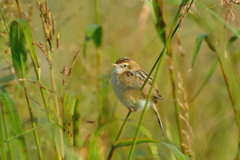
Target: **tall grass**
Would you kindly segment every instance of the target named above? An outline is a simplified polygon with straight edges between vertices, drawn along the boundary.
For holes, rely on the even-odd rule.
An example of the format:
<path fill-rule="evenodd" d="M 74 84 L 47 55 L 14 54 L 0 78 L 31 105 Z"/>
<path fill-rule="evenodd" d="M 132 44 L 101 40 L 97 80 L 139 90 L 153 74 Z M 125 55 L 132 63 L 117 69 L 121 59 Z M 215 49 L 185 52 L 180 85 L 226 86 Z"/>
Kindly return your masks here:
<path fill-rule="evenodd" d="M 204 2 L 204 1 L 184 0 L 180 2 L 159 0 L 145 1 L 71 1 L 67 2 L 43 1 L 38 0 L 30 2 L 12 0 L 1 2 L 0 7 L 1 16 L 0 31 L 0 68 L 1 72 L 0 81 L 0 159 L 134 159 L 194 159 L 240 159 L 240 130 L 239 113 L 240 103 L 239 99 L 240 91 L 239 84 L 240 74 L 238 70 L 240 61 L 239 54 L 239 26 L 237 17 L 240 13 L 239 6 L 235 1 Z M 159 110 L 164 126 L 165 138 L 163 139 L 156 120 L 151 111 L 147 112 L 145 107 L 142 113 L 127 113 L 127 109 L 120 104 L 113 92 L 109 82 L 112 70 L 111 64 L 118 58 L 128 56 L 132 58 L 145 70 L 154 77 L 153 83 L 157 84 L 164 101 L 159 103 Z M 177 74 L 182 75 L 177 78 Z"/>

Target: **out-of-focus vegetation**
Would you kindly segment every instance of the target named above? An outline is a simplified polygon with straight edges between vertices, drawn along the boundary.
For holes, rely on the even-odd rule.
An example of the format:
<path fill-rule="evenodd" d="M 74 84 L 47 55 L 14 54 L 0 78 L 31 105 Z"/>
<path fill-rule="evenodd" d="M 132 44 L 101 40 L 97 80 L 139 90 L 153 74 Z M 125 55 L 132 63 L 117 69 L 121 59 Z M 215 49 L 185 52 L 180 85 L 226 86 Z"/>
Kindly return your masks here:
<path fill-rule="evenodd" d="M 164 101 L 159 102 L 159 112 L 162 118 L 165 134 L 163 139 L 154 113 L 150 110 L 146 112 L 139 136 L 139 140 L 133 153 L 132 159 L 171 159 L 180 158 L 225 160 L 230 159 L 240 159 L 240 121 L 239 117 L 240 103 L 240 90 L 239 86 L 240 78 L 240 17 L 240 2 L 236 0 L 222 0 L 208 1 L 200 0 L 190 1 L 185 4 L 178 0 L 169 1 L 155 0 L 151 2 L 138 0 L 133 1 L 128 0 L 104 1 L 50 0 L 46 2 L 31 0 L 16 1 L 12 0 L 1 0 L 0 48 L 0 159 L 61 159 L 65 157 L 69 159 L 107 159 L 109 152 L 114 148 L 112 159 L 127 159 L 140 121 L 141 112 L 132 113 L 125 124 L 118 141 L 114 143 L 128 111 L 117 99 L 110 84 L 110 78 L 113 68 L 111 64 L 121 57 L 128 57 L 136 61 L 143 69 L 149 73 L 156 62 L 156 67 L 152 74 L 154 76 L 158 66 L 161 67 L 155 80 Z"/>

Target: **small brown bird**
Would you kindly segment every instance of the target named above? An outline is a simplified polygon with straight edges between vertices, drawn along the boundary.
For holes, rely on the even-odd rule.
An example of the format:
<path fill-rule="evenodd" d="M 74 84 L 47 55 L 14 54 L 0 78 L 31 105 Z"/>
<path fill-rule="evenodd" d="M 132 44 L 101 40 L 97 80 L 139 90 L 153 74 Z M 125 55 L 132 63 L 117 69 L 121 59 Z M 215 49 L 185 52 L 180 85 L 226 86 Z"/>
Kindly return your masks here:
<path fill-rule="evenodd" d="M 147 97 L 153 81 L 152 77 L 149 78 L 145 86 L 142 91 L 141 95 L 140 96 L 140 91 L 142 86 L 148 75 L 137 63 L 129 58 L 125 57 L 118 59 L 113 65 L 115 66 L 111 76 L 111 84 L 116 95 L 116 96 L 120 102 L 132 112 L 133 111 L 141 111 L 143 110 L 147 100 Z M 148 103 L 147 108 L 151 107 L 155 113 L 157 117 L 158 121 L 162 134 L 163 138 L 164 137 L 163 128 L 159 113 L 158 112 L 158 105 L 157 100 L 163 100 L 163 99 L 159 93 L 158 89 L 156 84 L 154 84 L 154 88 L 149 102 Z"/>

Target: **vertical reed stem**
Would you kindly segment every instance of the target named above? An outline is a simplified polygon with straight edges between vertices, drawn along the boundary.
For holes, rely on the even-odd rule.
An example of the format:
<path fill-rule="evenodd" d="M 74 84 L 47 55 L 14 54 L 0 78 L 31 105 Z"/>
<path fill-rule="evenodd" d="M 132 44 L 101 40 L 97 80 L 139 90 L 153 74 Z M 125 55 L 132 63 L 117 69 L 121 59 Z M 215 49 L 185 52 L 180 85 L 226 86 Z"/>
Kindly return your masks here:
<path fill-rule="evenodd" d="M 17 5 L 19 14 L 21 19 L 23 19 L 23 16 L 20 5 L 18 0 L 16 0 Z"/>
<path fill-rule="evenodd" d="M 7 126 L 6 118 L 4 110 L 2 105 L 1 104 L 1 109 L 2 115 L 3 123 L 5 130 L 6 139 L 9 139 L 10 138 Z M 14 160 L 13 152 L 12 148 L 12 144 L 11 143 L 13 142 L 7 141 L 8 146 L 9 150 L 10 158 L 12 160 Z M 4 154 L 3 152 L 2 154 Z M 2 159 L 4 160 L 4 158 Z"/>
<path fill-rule="evenodd" d="M 227 87 L 229 97 L 231 102 L 235 117 L 238 128 L 238 134 L 239 132 L 238 137 L 239 135 L 238 140 L 238 149 L 237 154 L 235 159 L 238 160 L 240 160 L 240 125 L 239 121 L 238 112 L 235 105 L 232 94 L 230 88 L 229 82 L 228 82 L 226 74 L 224 70 L 223 64 L 221 59 L 219 53 L 216 52 L 220 65 L 223 76 Z"/>
<path fill-rule="evenodd" d="M 4 15 L 1 9 L 2 6 L 0 4 L 0 10 L 3 21 L 5 26 L 9 36 L 10 33 L 6 20 Z"/>
<path fill-rule="evenodd" d="M 2 125 L 3 123 L 3 115 L 2 117 L 3 114 L 1 110 L 0 111 L 0 141 L 1 139 L 0 144 L 0 159 L 7 159 L 7 158 L 4 145 L 3 141 L 4 137 L 4 132 L 3 134 L 4 127 L 6 131 L 6 128 Z M 2 107 L 1 103 L 0 106 L 1 107 Z"/>
<path fill-rule="evenodd" d="M 129 111 L 120 129 L 118 134 L 114 143 L 119 140 L 119 138 L 126 123 L 131 113 L 131 111 Z M 114 150 L 113 145 L 111 149 L 111 150 L 108 156 L 107 160 L 111 160 L 111 159 L 113 155 Z"/>
<path fill-rule="evenodd" d="M 30 117 L 32 124 L 33 129 L 37 128 L 36 127 L 33 116 L 33 113 L 31 104 L 30 99 L 28 95 L 26 86 L 24 86 L 25 97 L 26 97 L 27 102 L 30 115 Z M 39 141 L 38 135 L 36 130 L 32 131 L 34 132 L 34 135 L 37 146 L 39 157 L 40 160 L 44 159 L 43 158 L 41 149 Z"/>
<path fill-rule="evenodd" d="M 177 94 L 175 82 L 174 70 L 173 61 L 173 57 L 171 49 L 171 44 L 169 44 L 167 51 L 168 56 L 168 60 L 170 76 L 171 80 L 172 88 L 173 101 L 175 109 L 177 125 L 178 127 L 178 132 L 180 140 L 180 144 L 182 152 L 185 154 L 186 154 L 185 149 L 183 145 L 183 139 L 182 126 L 182 122 L 179 116 L 180 112 L 179 106 L 177 102 Z M 165 44 L 166 42 L 167 32 L 165 20 L 165 14 L 164 9 L 163 0 L 159 0 L 158 3 L 159 13 L 162 19 L 161 24 L 162 22 L 162 26 L 164 26 L 164 35 L 165 39 L 161 34 L 163 33 L 159 31 L 163 29 L 161 28 L 157 25 L 156 26 L 160 40 L 162 38 L 163 43 Z"/>

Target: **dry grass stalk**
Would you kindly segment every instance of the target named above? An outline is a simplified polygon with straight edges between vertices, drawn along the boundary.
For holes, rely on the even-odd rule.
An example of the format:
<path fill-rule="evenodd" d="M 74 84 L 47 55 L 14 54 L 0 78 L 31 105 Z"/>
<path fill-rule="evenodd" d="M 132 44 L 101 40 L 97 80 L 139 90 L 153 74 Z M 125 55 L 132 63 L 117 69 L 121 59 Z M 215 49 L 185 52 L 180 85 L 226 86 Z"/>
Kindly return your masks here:
<path fill-rule="evenodd" d="M 50 59 L 48 57 L 47 51 L 45 50 L 42 44 L 43 43 L 38 42 L 40 43 L 35 43 L 42 51 L 44 54 L 46 58 L 46 59 L 51 67 L 52 67 L 52 63 Z"/>
<path fill-rule="evenodd" d="M 179 51 L 181 56 L 184 57 L 185 55 L 183 51 L 183 48 L 179 37 L 178 34 L 175 34 L 175 35 L 177 42 Z"/>
<path fill-rule="evenodd" d="M 67 82 L 67 78 L 66 80 L 67 76 L 67 65 L 65 65 L 62 72 L 61 73 L 63 74 L 63 78 L 62 82 L 63 86 L 64 87 Z"/>
<path fill-rule="evenodd" d="M 80 52 L 80 50 L 79 50 L 74 57 L 73 61 L 72 62 L 71 66 L 68 73 L 68 76 L 70 76 L 72 69 L 76 61 L 77 57 Z"/>
<path fill-rule="evenodd" d="M 57 43 L 57 48 L 59 48 L 59 40 L 60 34 L 58 30 L 56 41 Z"/>
<path fill-rule="evenodd" d="M 53 17 L 52 24 L 53 27 L 52 32 L 54 36 L 55 30 L 55 26 L 56 20 L 55 22 L 55 17 Z"/>
<path fill-rule="evenodd" d="M 239 4 L 240 1 L 238 0 L 231 0 L 229 1 L 225 0 L 221 0 L 221 5 L 225 7 L 223 10 L 226 8 L 228 9 L 228 11 L 226 17 L 226 21 L 225 28 L 229 21 L 229 15 L 231 15 L 233 21 L 235 17 L 233 10 L 232 9 L 232 4 L 234 3 Z"/>
<path fill-rule="evenodd" d="M 230 13 L 232 17 L 233 20 L 235 16 L 232 10 L 232 3 L 231 3 L 226 0 L 221 0 L 221 4 L 227 8 L 228 10 L 228 15 Z"/>
<path fill-rule="evenodd" d="M 33 12 L 33 8 L 31 4 L 29 8 L 28 18 L 28 22 L 30 27 L 32 26 L 32 22 Z"/>
<path fill-rule="evenodd" d="M 48 7 L 48 4 L 46 0 L 45 5 L 45 7 L 43 6 L 41 2 L 37 0 L 38 5 L 41 13 L 40 16 L 40 17 L 42 21 L 43 27 L 44 25 L 44 30 L 46 34 L 46 38 L 49 46 L 50 47 L 50 51 L 53 52 L 52 47 L 53 49 L 52 44 L 52 34 L 53 34 L 51 30 L 52 27 L 53 29 L 51 22 L 52 22 L 51 19 L 51 13 Z M 54 24 L 55 26 L 55 22 L 54 20 Z"/>
<path fill-rule="evenodd" d="M 185 90 L 183 86 L 183 81 L 180 73 L 178 73 L 179 81 L 178 85 L 179 89 L 179 93 L 182 94 L 183 98 L 183 103 L 179 100 L 177 100 L 178 103 L 181 108 L 182 108 L 183 114 L 179 114 L 179 117 L 182 119 L 186 126 L 186 130 L 182 130 L 182 132 L 185 136 L 186 140 L 186 143 L 182 144 L 186 149 L 186 150 L 189 154 L 192 160 L 195 160 L 195 155 L 192 149 L 191 144 L 193 136 L 192 129 L 189 122 L 189 108 L 187 99 L 187 95 Z"/>
<path fill-rule="evenodd" d="M 231 3 L 240 4 L 240 0 L 230 0 L 229 3 Z"/>
<path fill-rule="evenodd" d="M 19 79 L 19 81 L 25 81 L 30 82 L 35 84 L 41 88 L 50 92 L 52 93 L 54 92 L 50 89 L 48 89 L 45 87 L 40 83 L 30 79 Z"/>
<path fill-rule="evenodd" d="M 182 9 L 181 10 L 179 18 L 179 27 L 181 30 L 183 20 L 185 17 L 187 13 L 191 3 L 190 2 L 186 4 L 181 6 Z"/>

